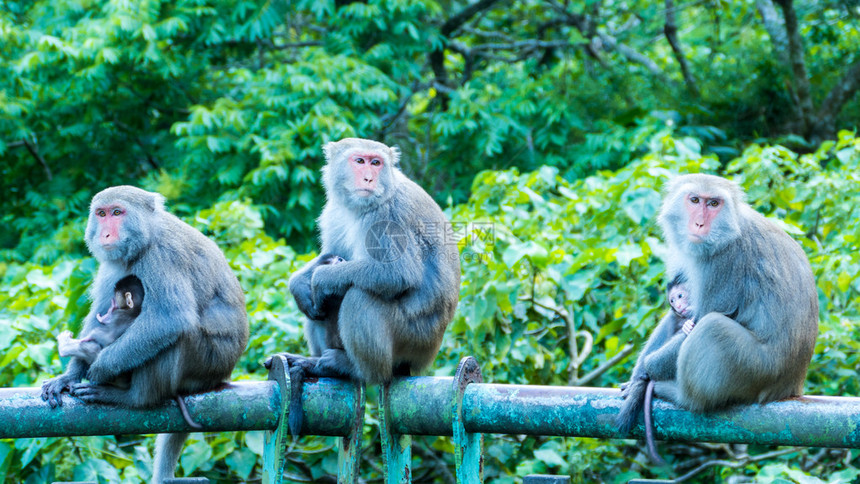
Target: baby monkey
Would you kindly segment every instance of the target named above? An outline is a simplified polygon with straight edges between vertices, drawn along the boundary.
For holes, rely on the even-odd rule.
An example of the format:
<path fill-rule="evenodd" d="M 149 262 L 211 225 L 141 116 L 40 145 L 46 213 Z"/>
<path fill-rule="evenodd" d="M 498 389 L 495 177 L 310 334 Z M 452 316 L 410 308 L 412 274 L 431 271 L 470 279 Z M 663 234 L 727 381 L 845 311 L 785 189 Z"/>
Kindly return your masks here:
<path fill-rule="evenodd" d="M 651 420 L 653 389 L 655 381 L 674 379 L 681 344 L 694 328 L 695 306 L 691 300 L 686 277 L 682 274 L 678 274 L 667 284 L 667 297 L 671 310 L 660 324 L 639 357 L 631 381 L 621 387 L 625 402 L 619 415 L 617 422 L 622 433 L 626 434 L 639 412 L 644 412 L 645 438 L 649 454 L 653 462 L 660 464 L 664 463 L 657 452 L 653 434 L 653 424 Z"/>
<path fill-rule="evenodd" d="M 668 300 L 675 317 L 675 332 L 682 331 L 686 334 L 689 335 L 695 325 L 693 320 L 694 312 L 694 306 L 690 300 L 690 296 L 684 280 L 682 276 L 677 276 L 667 285 Z"/>
<path fill-rule="evenodd" d="M 71 331 L 65 331 L 59 334 L 57 340 L 60 357 L 77 357 L 91 365 L 102 349 L 116 341 L 129 327 L 141 312 L 144 295 L 144 290 L 140 279 L 133 275 L 129 275 L 119 281 L 115 287 L 115 294 L 110 307 L 105 315 L 97 314 L 96 318 L 100 324 L 79 339 L 74 339 Z M 202 429 L 201 425 L 193 421 L 181 397 L 177 395 L 175 398 L 185 420 L 191 428 Z M 116 386 L 126 386 L 130 385 L 129 376 L 124 376 L 113 382 Z"/>
<path fill-rule="evenodd" d="M 136 276 L 130 275 L 119 281 L 115 287 L 115 295 L 107 312 L 104 316 L 97 314 L 96 318 L 101 324 L 80 339 L 73 339 L 71 331 L 64 331 L 57 337 L 59 353 L 62 357 L 79 357 L 90 366 L 102 349 L 112 343 L 124 333 L 140 313 L 144 295 L 144 291 L 141 282 Z"/>

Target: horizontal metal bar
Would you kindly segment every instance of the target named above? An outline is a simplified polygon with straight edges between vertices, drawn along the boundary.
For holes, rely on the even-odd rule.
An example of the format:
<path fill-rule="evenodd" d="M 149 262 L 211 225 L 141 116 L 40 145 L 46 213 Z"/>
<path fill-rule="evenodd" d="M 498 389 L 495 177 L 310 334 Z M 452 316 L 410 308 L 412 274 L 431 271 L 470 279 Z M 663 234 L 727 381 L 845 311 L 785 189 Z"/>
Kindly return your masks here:
<path fill-rule="evenodd" d="M 61 406 L 52 409 L 41 397 L 41 388 L 0 388 L 0 438 L 163 433 L 193 431 L 183 419 L 175 401 L 147 409 L 133 409 L 108 405 L 86 404 L 68 395 L 63 395 Z M 210 392 L 186 396 L 184 400 L 193 420 L 203 426 L 203 431 L 274 430 L 277 426 L 278 410 L 281 404 L 277 385 L 275 381 L 243 382 L 231 383 Z M 349 433 L 355 410 L 356 389 L 350 382 L 333 379 L 312 379 L 303 384 L 304 427 L 306 434 L 342 436 Z"/>
<path fill-rule="evenodd" d="M 654 415 L 655 438 L 662 440 L 809 446 L 814 447 L 860 448 L 860 398 L 806 396 L 762 405 L 738 405 L 722 411 L 699 414 L 683 410 L 665 401 L 655 400 Z M 641 418 L 628 437 L 619 435 L 613 424 L 623 402 L 617 389 L 486 384 L 472 384 L 467 387 L 464 402 L 465 427 L 471 432 L 608 438 L 643 438 L 644 429 Z"/>
<path fill-rule="evenodd" d="M 807 396 L 762 405 L 738 405 L 722 411 L 699 414 L 683 410 L 665 401 L 655 400 L 653 413 L 656 438 L 664 440 L 811 446 L 816 447 L 860 448 L 860 398 Z M 478 433 L 520 434 L 604 438 L 642 438 L 645 432 L 641 418 L 628 435 L 618 435 L 614 422 L 623 401 L 617 389 L 600 388 L 472 383 L 466 387 L 463 404 L 464 425 L 467 431 Z M 392 427 L 399 433 L 418 435 L 451 435 L 451 416 L 444 405 L 449 399 L 452 391 L 451 378 L 412 377 L 397 380 L 391 384 Z"/>
<path fill-rule="evenodd" d="M 700 414 L 691 413 L 661 400 L 655 400 L 654 416 L 655 434 L 660 440 L 718 442 L 848 448 L 860 448 L 860 398 L 807 396 L 768 404 L 735 406 L 723 411 Z M 606 438 L 642 438 L 643 430 L 641 418 L 628 436 L 619 435 L 613 423 L 623 402 L 617 389 L 473 383 L 466 387 L 463 402 L 463 425 L 468 432 Z M 69 396 L 63 396 L 63 406 L 52 410 L 41 398 L 39 388 L 0 388 L 0 438 L 191 431 L 173 401 L 152 409 L 127 409 L 113 406 L 84 404 Z M 235 382 L 215 391 L 186 397 L 185 401 L 193 418 L 207 431 L 276 429 L 280 399 L 276 382 Z M 389 389 L 392 431 L 407 435 L 452 435 L 452 415 L 450 405 L 454 390 L 452 377 L 411 377 L 394 380 Z M 356 407 L 356 386 L 347 381 L 326 378 L 306 381 L 303 388 L 304 434 L 346 436 L 350 430 Z"/>

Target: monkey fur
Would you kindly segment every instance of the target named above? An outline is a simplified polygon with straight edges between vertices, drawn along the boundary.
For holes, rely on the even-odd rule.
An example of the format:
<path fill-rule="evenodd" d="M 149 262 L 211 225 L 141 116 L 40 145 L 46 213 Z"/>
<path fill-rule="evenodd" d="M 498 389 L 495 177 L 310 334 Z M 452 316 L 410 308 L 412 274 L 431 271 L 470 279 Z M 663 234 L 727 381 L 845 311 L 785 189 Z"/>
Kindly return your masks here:
<path fill-rule="evenodd" d="M 100 264 L 90 292 L 93 306 L 84 320 L 82 334 L 88 334 L 100 325 L 96 316 L 110 311 L 117 282 L 130 275 L 136 276 L 142 283 L 147 299 L 133 323 L 112 343 L 102 349 L 90 364 L 78 357 L 72 357 L 65 373 L 43 383 L 42 396 L 53 408 L 62 404 L 61 394 L 66 391 L 83 402 L 122 405 L 130 407 L 150 407 L 180 395 L 212 390 L 228 380 L 247 343 L 249 332 L 243 292 L 223 254 L 214 242 L 164 209 L 164 196 L 129 186 L 119 186 L 103 190 L 92 199 L 85 237 L 88 248 Z M 156 443 L 153 483 L 172 477 L 187 433 L 159 434 Z M 131 381 L 127 388 L 111 385 L 122 375 L 128 375 Z M 85 376 L 89 383 L 80 383 Z"/>
<path fill-rule="evenodd" d="M 372 140 L 348 138 L 324 145 L 326 164 L 322 171 L 327 200 L 319 220 L 322 254 L 293 275 L 289 287 L 299 308 L 308 318 L 305 329 L 311 357 L 287 355 L 291 365 L 301 366 L 308 375 L 343 377 L 372 384 L 387 383 L 396 375 L 406 375 L 430 366 L 439 350 L 446 327 L 453 318 L 459 298 L 460 276 L 459 256 L 456 241 L 444 239 L 448 223 L 441 209 L 425 191 L 401 172 L 398 166 L 400 150 Z M 336 325 L 329 320 L 331 301 L 339 302 Z M 334 254 L 344 260 L 336 264 L 322 264 L 321 260 Z"/>
<path fill-rule="evenodd" d="M 77 357 L 83 359 L 87 364 L 91 364 L 102 349 L 112 343 L 123 333 L 140 313 L 144 295 L 142 283 L 136 276 L 130 275 L 119 281 L 115 289 L 115 297 L 107 313 L 103 316 L 97 314 L 96 318 L 101 323 L 80 339 L 73 339 L 71 331 L 64 331 L 58 337 L 58 346 L 60 357 Z M 192 419 L 181 396 L 177 394 L 174 398 L 186 422 L 190 427 L 202 430 L 202 426 Z M 130 374 L 123 374 L 110 383 L 114 386 L 128 388 L 130 381 Z"/>
<path fill-rule="evenodd" d="M 98 315 L 96 317 L 100 324 L 94 327 L 80 339 L 73 339 L 71 331 L 64 331 L 58 337 L 58 346 L 60 357 L 76 357 L 82 359 L 88 364 L 92 364 L 96 356 L 103 348 L 112 343 L 122 334 L 134 320 L 140 312 L 144 294 L 142 284 L 136 276 L 127 276 L 118 282 L 114 290 L 115 295 L 110 307 L 104 316 Z"/>
<path fill-rule="evenodd" d="M 671 275 L 683 274 L 695 307 L 696 327 L 689 335 L 677 334 L 674 317 L 670 314 L 662 320 L 646 344 L 622 393 L 627 398 L 617 421 L 622 432 L 629 430 L 639 413 L 633 408 L 640 388 L 653 379 L 655 395 L 692 411 L 701 412 L 719 409 L 734 404 L 763 403 L 800 395 L 814 348 L 818 330 L 818 300 L 815 282 L 808 260 L 800 245 L 775 224 L 758 213 L 744 201 L 744 194 L 734 182 L 716 176 L 695 174 L 677 177 L 668 183 L 659 221 L 669 248 L 668 271 Z M 663 348 L 670 354 L 677 347 L 677 358 L 660 358 Z"/>

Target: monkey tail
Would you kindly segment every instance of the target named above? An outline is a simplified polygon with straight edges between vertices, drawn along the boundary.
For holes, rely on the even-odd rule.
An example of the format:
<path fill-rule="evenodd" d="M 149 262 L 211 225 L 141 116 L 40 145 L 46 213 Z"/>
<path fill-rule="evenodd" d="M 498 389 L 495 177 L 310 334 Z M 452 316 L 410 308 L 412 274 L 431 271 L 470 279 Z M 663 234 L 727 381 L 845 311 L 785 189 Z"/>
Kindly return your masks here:
<path fill-rule="evenodd" d="M 646 442 L 649 456 L 654 463 L 658 465 L 665 465 L 666 463 L 660 456 L 657 451 L 654 436 L 652 417 L 652 402 L 654 386 L 654 380 L 649 380 L 645 391 L 644 402 L 644 410 L 645 432 Z"/>
<path fill-rule="evenodd" d="M 615 422 L 620 434 L 627 435 L 643 410 L 647 384 L 646 380 L 636 379 L 629 382 L 625 395 L 625 399 L 620 410 Z"/>
<path fill-rule="evenodd" d="M 175 399 L 180 409 L 184 419 L 188 425 L 194 429 L 199 430 L 203 428 L 201 425 L 193 420 L 188 411 L 183 399 L 180 395 L 176 395 Z"/>
<path fill-rule="evenodd" d="M 291 365 L 289 369 L 290 375 L 290 382 L 291 392 L 290 405 L 288 413 L 288 424 L 290 435 L 297 436 L 300 434 L 303 422 L 303 414 L 302 399 L 303 383 L 305 376 L 305 372 L 303 366 L 298 365 Z"/>

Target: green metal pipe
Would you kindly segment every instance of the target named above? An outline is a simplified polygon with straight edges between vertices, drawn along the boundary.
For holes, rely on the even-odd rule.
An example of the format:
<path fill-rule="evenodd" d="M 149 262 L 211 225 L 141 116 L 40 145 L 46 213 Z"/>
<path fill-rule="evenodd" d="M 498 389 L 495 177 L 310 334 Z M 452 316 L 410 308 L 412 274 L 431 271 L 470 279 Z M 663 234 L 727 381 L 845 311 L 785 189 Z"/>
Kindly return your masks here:
<path fill-rule="evenodd" d="M 62 395 L 62 406 L 52 409 L 41 397 L 41 388 L 0 388 L 0 438 L 22 438 L 64 436 L 162 433 L 193 431 L 183 419 L 175 400 L 150 409 L 132 409 L 108 405 L 86 404 L 68 395 Z M 278 384 L 274 381 L 244 382 L 232 382 L 211 392 L 186 396 L 184 400 L 193 419 L 203 427 L 203 431 L 272 430 L 276 428 L 281 400 Z M 354 417 L 356 393 L 355 388 L 350 382 L 333 379 L 308 380 L 303 386 L 305 430 L 307 434 L 336 436 L 349 435 Z"/>
<path fill-rule="evenodd" d="M 696 415 L 657 399 L 653 413 L 656 438 L 677 441 L 697 441 L 848 448 L 860 448 L 860 398 L 807 396 L 768 404 L 735 406 L 723 411 Z M 643 430 L 641 418 L 628 436 L 619 435 L 613 424 L 623 401 L 617 389 L 472 383 L 465 387 L 462 409 L 463 426 L 467 432 L 476 433 L 523 434 L 607 438 L 642 438 Z M 64 394 L 62 407 L 52 409 L 41 399 L 39 388 L 0 388 L 0 438 L 169 432 L 189 431 L 174 401 L 152 409 L 131 409 L 102 405 L 88 405 Z M 188 396 L 185 400 L 192 417 L 208 431 L 235 430 L 276 430 L 281 397 L 276 381 L 232 383 L 212 392 Z M 452 435 L 453 421 L 451 406 L 455 393 L 453 378 L 435 377 L 400 378 L 390 384 L 389 405 L 392 432 L 405 435 Z M 334 378 L 305 381 L 303 404 L 305 416 L 304 434 L 347 436 L 354 422 L 358 395 L 352 383 Z"/>
<path fill-rule="evenodd" d="M 683 410 L 665 401 L 655 400 L 653 413 L 656 438 L 677 441 L 695 441 L 847 448 L 860 448 L 860 398 L 807 396 L 763 405 L 738 405 L 722 411 L 699 414 Z M 618 389 L 473 383 L 466 387 L 463 403 L 464 426 L 467 431 L 477 433 L 518 434 L 606 438 L 642 438 L 645 433 L 641 417 L 628 436 L 617 433 L 614 422 L 622 403 Z M 397 433 L 417 435 L 451 435 L 452 417 L 444 402 L 449 402 L 453 391 L 450 378 L 411 377 L 397 380 L 391 384 L 391 399 L 392 427 Z"/>
<path fill-rule="evenodd" d="M 653 412 L 656 438 L 668 440 L 848 448 L 860 448 L 860 398 L 807 396 L 761 405 L 738 405 L 722 411 L 698 414 L 683 410 L 665 401 L 656 400 Z M 629 436 L 619 435 L 613 424 L 623 402 L 617 389 L 485 384 L 472 384 L 467 387 L 464 402 L 465 427 L 472 432 L 610 438 L 642 438 L 644 434 L 643 420 L 639 420 Z"/>
<path fill-rule="evenodd" d="M 451 403 L 455 393 L 453 386 L 453 378 L 447 377 L 408 377 L 394 380 L 389 387 L 389 407 L 391 414 L 389 421 L 392 431 L 397 434 L 412 435 L 453 435 L 453 417 Z"/>

